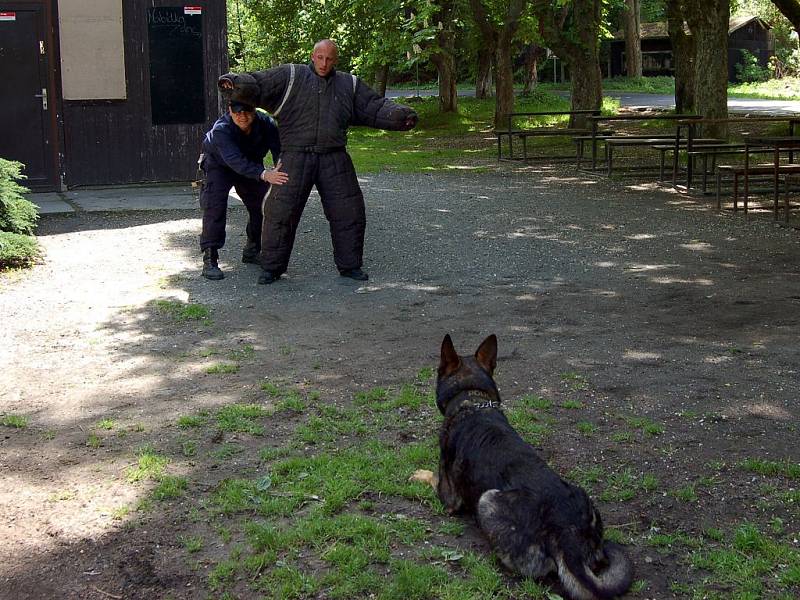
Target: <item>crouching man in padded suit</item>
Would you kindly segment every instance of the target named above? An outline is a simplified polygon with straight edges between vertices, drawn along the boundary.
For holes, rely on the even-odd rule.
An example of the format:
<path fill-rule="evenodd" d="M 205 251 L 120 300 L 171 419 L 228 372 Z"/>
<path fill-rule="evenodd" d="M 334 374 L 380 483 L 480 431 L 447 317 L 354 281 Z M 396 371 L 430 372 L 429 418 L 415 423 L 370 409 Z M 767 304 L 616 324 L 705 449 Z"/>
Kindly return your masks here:
<path fill-rule="evenodd" d="M 247 242 L 243 250 L 242 261 L 246 263 L 257 263 L 260 250 L 262 220 L 262 203 L 271 185 L 282 185 L 288 181 L 287 173 L 280 171 L 280 144 L 278 130 L 271 118 L 264 114 L 258 114 L 253 103 L 229 102 L 226 114 L 219 118 L 203 140 L 200 167 L 204 176 L 200 194 L 200 202 L 203 213 L 200 246 L 203 253 L 202 276 L 213 281 L 223 279 L 224 275 L 218 264 L 218 251 L 224 244 L 229 189 L 233 186 L 250 214 L 246 230 Z M 272 153 L 273 161 L 278 165 L 273 169 L 265 169 L 263 162 L 268 151 Z"/>
<path fill-rule="evenodd" d="M 364 201 L 350 156 L 346 151 L 347 128 L 351 125 L 363 125 L 381 129 L 406 131 L 416 126 L 417 115 L 411 108 L 399 105 L 379 95 L 355 76 L 334 70 L 338 57 L 337 46 L 330 40 L 322 40 L 315 45 L 309 65 L 286 64 L 260 72 L 223 75 L 218 82 L 223 95 L 264 108 L 273 114 L 279 123 L 282 149 L 281 162 L 290 179 L 286 185 L 272 188 L 264 201 L 261 252 L 262 273 L 258 283 L 271 284 L 286 272 L 300 219 L 312 188 L 316 184 L 330 229 L 335 263 L 342 276 L 362 281 L 369 278 L 362 268 L 363 247 L 366 221 Z"/>

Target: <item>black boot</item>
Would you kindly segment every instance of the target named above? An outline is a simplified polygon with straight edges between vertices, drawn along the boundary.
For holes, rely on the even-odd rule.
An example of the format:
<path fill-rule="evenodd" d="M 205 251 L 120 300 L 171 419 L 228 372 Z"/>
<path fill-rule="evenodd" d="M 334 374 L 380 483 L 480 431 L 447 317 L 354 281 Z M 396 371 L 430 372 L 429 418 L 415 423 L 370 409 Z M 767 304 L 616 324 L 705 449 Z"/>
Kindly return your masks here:
<path fill-rule="evenodd" d="M 215 248 L 206 248 L 203 252 L 203 263 L 202 276 L 210 280 L 220 280 L 224 278 L 224 275 L 218 265 L 218 250 Z"/>
<path fill-rule="evenodd" d="M 242 256 L 242 262 L 245 263 L 256 264 L 260 264 L 259 258 L 260 250 L 258 243 L 254 241 L 248 241 L 243 249 Z"/>
<path fill-rule="evenodd" d="M 359 268 L 344 270 L 340 271 L 340 276 L 344 277 L 359 281 L 365 281 L 369 279 L 368 274 Z"/>

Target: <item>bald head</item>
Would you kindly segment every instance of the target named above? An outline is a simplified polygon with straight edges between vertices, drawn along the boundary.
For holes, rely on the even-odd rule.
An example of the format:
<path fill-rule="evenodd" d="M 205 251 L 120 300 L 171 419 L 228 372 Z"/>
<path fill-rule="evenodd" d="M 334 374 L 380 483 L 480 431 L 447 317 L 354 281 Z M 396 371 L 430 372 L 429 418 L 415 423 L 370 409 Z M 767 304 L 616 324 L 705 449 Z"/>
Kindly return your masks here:
<path fill-rule="evenodd" d="M 329 39 L 323 39 L 316 43 L 311 55 L 311 59 L 317 74 L 324 78 L 331 73 L 338 61 L 338 49 L 335 43 Z"/>

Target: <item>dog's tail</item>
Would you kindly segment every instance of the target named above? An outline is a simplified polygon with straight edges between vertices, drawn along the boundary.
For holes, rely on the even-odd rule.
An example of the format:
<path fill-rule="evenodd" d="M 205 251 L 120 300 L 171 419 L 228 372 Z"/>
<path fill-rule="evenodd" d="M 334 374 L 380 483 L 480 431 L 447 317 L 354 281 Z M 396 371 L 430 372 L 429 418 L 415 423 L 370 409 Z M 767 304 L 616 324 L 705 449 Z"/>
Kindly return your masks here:
<path fill-rule="evenodd" d="M 588 557 L 562 549 L 554 553 L 559 579 L 570 596 L 576 600 L 604 600 L 616 597 L 626 592 L 632 583 L 633 575 L 632 563 L 620 545 L 610 542 L 605 542 L 603 546 L 604 566 L 600 571 L 595 572 L 589 562 Z M 566 548 L 575 547 L 570 544 L 566 544 Z"/>

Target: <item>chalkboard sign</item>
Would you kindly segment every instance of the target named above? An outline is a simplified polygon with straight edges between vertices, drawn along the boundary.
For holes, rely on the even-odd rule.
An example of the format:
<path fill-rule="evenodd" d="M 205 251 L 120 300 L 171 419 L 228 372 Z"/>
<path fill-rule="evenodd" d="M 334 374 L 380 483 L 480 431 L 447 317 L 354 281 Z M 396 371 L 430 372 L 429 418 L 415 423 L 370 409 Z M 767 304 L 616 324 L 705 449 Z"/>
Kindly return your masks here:
<path fill-rule="evenodd" d="M 205 121 L 205 88 L 203 58 L 202 14 L 198 7 L 148 7 L 148 21 L 150 72 L 150 88 L 152 119 L 153 124 L 201 123 Z"/>

